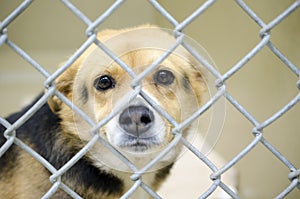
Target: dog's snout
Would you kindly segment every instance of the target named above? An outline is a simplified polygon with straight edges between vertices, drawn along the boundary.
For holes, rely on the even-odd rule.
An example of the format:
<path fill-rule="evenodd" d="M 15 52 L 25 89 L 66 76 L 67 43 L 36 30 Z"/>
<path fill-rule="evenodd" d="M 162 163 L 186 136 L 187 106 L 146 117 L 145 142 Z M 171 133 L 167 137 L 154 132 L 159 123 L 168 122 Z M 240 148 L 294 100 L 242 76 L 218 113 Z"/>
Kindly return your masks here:
<path fill-rule="evenodd" d="M 124 110 L 121 114 L 119 118 L 119 123 L 122 129 L 126 131 L 126 133 L 130 134 L 131 136 L 138 137 L 140 138 L 144 136 L 146 132 L 150 129 L 154 122 L 154 116 L 152 111 L 148 108 L 144 106 L 130 106 Z"/>

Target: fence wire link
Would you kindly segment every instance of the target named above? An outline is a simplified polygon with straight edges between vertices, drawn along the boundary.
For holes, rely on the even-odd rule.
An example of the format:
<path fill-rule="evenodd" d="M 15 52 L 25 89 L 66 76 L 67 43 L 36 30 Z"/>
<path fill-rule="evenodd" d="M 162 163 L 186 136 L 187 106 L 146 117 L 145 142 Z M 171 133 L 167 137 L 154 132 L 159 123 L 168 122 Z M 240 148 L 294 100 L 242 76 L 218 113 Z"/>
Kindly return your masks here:
<path fill-rule="evenodd" d="M 269 48 L 278 58 L 290 70 L 300 79 L 300 70 L 271 42 L 271 38 L 270 31 L 283 21 L 296 10 L 299 9 L 300 1 L 296 0 L 284 11 L 269 23 L 266 23 L 256 15 L 255 11 L 250 8 L 243 0 L 236 0 L 236 4 L 262 29 L 257 33 L 261 36 L 261 40 L 242 58 L 226 72 L 222 74 L 183 40 L 184 35 L 183 30 L 218 1 L 212 0 L 208 0 L 204 3 L 185 19 L 179 23 L 157 0 L 148 0 L 149 4 L 153 6 L 158 12 L 174 26 L 174 35 L 176 42 L 160 58 L 153 62 L 149 68 L 138 75 L 107 47 L 96 38 L 97 32 L 97 27 L 101 24 L 124 3 L 124 0 L 117 0 L 102 14 L 94 21 L 90 19 L 74 5 L 69 0 L 61 0 L 62 4 L 65 6 L 87 26 L 85 33 L 87 37 L 86 41 L 80 47 L 65 63 L 62 67 L 52 74 L 48 72 L 36 61 L 32 58 L 16 44 L 9 39 L 8 29 L 11 23 L 33 3 L 29 0 L 25 0 L 2 21 L 0 21 L 0 46 L 7 45 L 41 74 L 45 79 L 44 84 L 46 91 L 36 104 L 32 107 L 19 119 L 15 123 L 11 124 L 3 118 L 0 118 L 0 122 L 6 129 L 4 135 L 7 140 L 0 148 L 0 157 L 14 144 L 19 146 L 39 162 L 47 169 L 51 172 L 50 181 L 53 185 L 42 198 L 49 198 L 59 189 L 64 191 L 73 198 L 81 198 L 77 193 L 61 181 L 61 176 L 67 171 L 81 158 L 98 142 L 102 144 L 106 147 L 132 170 L 133 174 L 130 180 L 135 181 L 133 185 L 121 198 L 128 198 L 140 187 L 146 191 L 154 198 L 161 198 L 158 194 L 142 181 L 142 176 L 180 142 L 197 157 L 201 161 L 211 169 L 212 173 L 210 177 L 212 181 L 212 185 L 198 198 L 207 198 L 219 187 L 229 194 L 233 198 L 239 198 L 239 196 L 235 193 L 221 180 L 221 176 L 229 170 L 260 143 L 264 146 L 276 157 L 291 171 L 287 178 L 292 182 L 284 190 L 278 191 L 278 196 L 275 198 L 282 198 L 286 196 L 296 187 L 300 188 L 299 181 L 300 169 L 296 167 L 273 146 L 263 135 L 263 129 L 273 124 L 283 115 L 297 104 L 300 100 L 300 93 L 295 96 L 292 100 L 274 114 L 261 123 L 243 107 L 239 103 L 226 89 L 225 85 L 226 81 L 236 74 L 250 60 L 264 48 Z M 113 112 L 97 124 L 56 89 L 55 81 L 58 76 L 65 72 L 88 47 L 94 43 L 118 64 L 133 78 L 131 85 L 133 89 L 129 96 L 135 96 L 140 95 L 174 126 L 173 132 L 175 136 L 172 142 L 155 158 L 150 162 L 146 164 L 143 168 L 139 169 L 108 142 L 101 138 L 96 132 L 110 120 L 118 114 L 118 111 Z M 141 89 L 141 81 L 180 45 L 187 49 L 217 80 L 215 85 L 218 91 L 212 99 L 201 107 L 200 109 L 183 122 L 179 124 L 161 107 L 157 104 L 145 93 Z M 63 166 L 57 170 L 46 160 L 18 138 L 16 130 L 30 118 L 52 95 L 56 95 L 61 101 L 71 107 L 75 113 L 84 119 L 91 127 L 90 133 L 91 137 L 90 141 L 73 157 Z M 222 96 L 233 105 L 253 126 L 252 133 L 254 137 L 252 141 L 238 154 L 231 160 L 221 168 L 218 169 L 210 160 L 188 141 L 182 137 L 181 130 L 201 115 L 218 101 Z M 295 84 L 300 91 L 300 80 Z M 122 111 L 122 104 L 118 109 Z"/>

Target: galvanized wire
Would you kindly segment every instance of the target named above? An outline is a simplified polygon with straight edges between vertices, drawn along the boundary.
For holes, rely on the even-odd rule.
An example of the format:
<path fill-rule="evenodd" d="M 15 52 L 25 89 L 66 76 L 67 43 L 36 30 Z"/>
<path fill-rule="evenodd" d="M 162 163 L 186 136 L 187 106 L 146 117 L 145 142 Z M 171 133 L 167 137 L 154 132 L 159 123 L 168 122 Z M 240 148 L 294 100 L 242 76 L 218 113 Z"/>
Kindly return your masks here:
<path fill-rule="evenodd" d="M 79 160 L 98 142 L 108 148 L 111 152 L 131 169 L 133 173 L 129 180 L 135 181 L 132 187 L 120 198 L 129 198 L 138 188 L 142 188 L 154 198 L 161 198 L 153 189 L 142 181 L 142 176 L 153 167 L 167 154 L 180 143 L 182 144 L 189 150 L 212 171 L 211 175 L 212 185 L 198 198 L 207 198 L 219 187 L 229 194 L 233 198 L 239 198 L 239 196 L 234 192 L 221 180 L 221 176 L 229 170 L 235 165 L 260 143 L 264 146 L 288 168 L 292 172 L 286 177 L 292 182 L 283 190 L 278 192 L 277 198 L 282 198 L 286 196 L 296 187 L 300 188 L 299 181 L 300 168 L 298 169 L 269 142 L 262 133 L 265 128 L 271 125 L 278 120 L 291 109 L 300 102 L 300 92 L 292 100 L 271 116 L 262 122 L 258 122 L 255 117 L 248 112 L 226 89 L 225 83 L 229 79 L 238 74 L 238 71 L 245 66 L 248 62 L 265 48 L 269 48 L 278 58 L 288 68 L 300 79 L 300 69 L 288 59 L 271 41 L 270 31 L 287 18 L 296 10 L 299 9 L 300 1 L 296 0 L 285 10 L 270 22 L 266 24 L 243 0 L 236 0 L 236 4 L 261 28 L 258 34 L 261 38 L 257 45 L 253 48 L 224 74 L 222 74 L 207 60 L 182 39 L 185 38 L 184 29 L 189 26 L 215 3 L 218 1 L 213 0 L 207 0 L 184 20 L 179 23 L 157 0 L 148 0 L 149 3 L 166 19 L 174 26 L 173 32 L 175 39 L 174 45 L 167 49 L 166 53 L 153 62 L 146 70 L 139 74 L 135 74 L 131 68 L 127 65 L 110 49 L 104 44 L 96 38 L 98 26 L 104 22 L 112 14 L 118 11 L 118 9 L 124 2 L 124 0 L 117 0 L 102 14 L 94 21 L 90 19 L 77 7 L 67 0 L 61 0 L 62 4 L 65 6 L 87 26 L 85 32 L 87 39 L 75 53 L 65 62 L 63 66 L 52 74 L 45 70 L 44 67 L 32 58 L 23 50 L 19 46 L 9 39 L 8 29 L 13 21 L 32 4 L 32 1 L 25 0 L 4 19 L 0 23 L 0 47 L 5 44 L 9 47 L 21 57 L 25 60 L 45 78 L 44 84 L 46 91 L 44 95 L 22 117 L 12 124 L 0 117 L 0 123 L 6 128 L 6 132 L 2 132 L 7 140 L 0 148 L 0 158 L 14 144 L 19 146 L 44 166 L 51 173 L 50 182 L 54 184 L 42 198 L 50 198 L 59 189 L 64 191 L 73 198 L 81 198 L 77 193 L 61 181 L 61 176 L 67 171 Z M 132 78 L 131 84 L 132 90 L 126 98 L 129 99 L 139 95 L 145 99 L 158 113 L 164 117 L 174 126 L 173 130 L 174 138 L 172 142 L 152 160 L 146 164 L 143 168 L 139 169 L 116 149 L 116 148 L 106 141 L 97 134 L 98 130 L 118 114 L 125 106 L 125 104 L 121 105 L 114 111 L 97 124 L 56 89 L 55 80 L 70 67 L 87 48 L 94 43 L 97 46 L 125 70 Z M 217 90 L 216 94 L 196 112 L 181 123 L 177 123 L 170 115 L 144 92 L 141 85 L 141 81 L 175 50 L 178 46 L 182 46 L 204 66 L 208 72 L 216 78 L 215 86 Z M 53 95 L 57 97 L 64 103 L 71 107 L 75 114 L 83 118 L 90 126 L 90 141 L 73 157 L 64 165 L 57 170 L 45 159 L 31 148 L 19 139 L 16 130 L 30 118 Z M 204 154 L 191 143 L 182 136 L 182 131 L 186 126 L 190 124 L 213 106 L 222 96 L 233 105 L 253 126 L 252 133 L 254 137 L 252 141 L 231 160 L 226 163 L 222 168 L 217 168 Z M 300 91 L 300 80 L 294 83 Z"/>

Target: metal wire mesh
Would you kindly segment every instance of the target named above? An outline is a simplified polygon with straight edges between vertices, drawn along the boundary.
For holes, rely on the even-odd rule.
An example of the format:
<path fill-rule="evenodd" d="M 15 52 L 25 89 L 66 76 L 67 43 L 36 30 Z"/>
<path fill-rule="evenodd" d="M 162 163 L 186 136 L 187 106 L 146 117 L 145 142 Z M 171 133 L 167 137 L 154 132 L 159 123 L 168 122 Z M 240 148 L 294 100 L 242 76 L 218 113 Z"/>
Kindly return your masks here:
<path fill-rule="evenodd" d="M 184 35 L 183 31 L 190 25 L 193 20 L 201 17 L 203 13 L 209 9 L 212 4 L 217 3 L 215 0 L 209 0 L 204 3 L 185 19 L 181 22 L 177 21 L 158 1 L 152 0 L 147 1 L 174 26 L 174 35 L 176 38 L 176 42 L 168 52 L 172 52 L 179 44 L 187 50 L 214 76 L 217 78 L 216 87 L 218 91 L 215 96 L 193 115 L 189 118 L 180 124 L 175 121 L 161 108 L 157 106 L 154 101 L 141 90 L 140 81 L 151 72 L 151 67 L 155 67 L 170 54 L 165 54 L 158 60 L 151 65 L 149 70 L 137 75 L 105 45 L 98 40 L 96 36 L 98 27 L 113 13 L 115 13 L 125 0 L 117 0 L 101 15 L 97 19 L 93 21 L 83 14 L 80 9 L 67 0 L 61 0 L 62 3 L 87 26 L 86 31 L 87 39 L 81 46 L 68 60 L 62 67 L 52 74 L 48 73 L 39 63 L 32 58 L 9 38 L 8 30 L 12 22 L 34 2 L 30 0 L 25 0 L 0 23 L 0 45 L 7 45 L 31 65 L 45 78 L 44 85 L 47 90 L 43 96 L 19 119 L 15 123 L 11 124 L 3 118 L 0 118 L 0 123 L 7 128 L 4 135 L 7 140 L 0 148 L 0 158 L 13 144 L 17 145 L 27 152 L 51 172 L 50 181 L 54 184 L 42 198 L 48 198 L 52 195 L 60 188 L 74 198 L 81 198 L 75 191 L 70 188 L 59 178 L 92 148 L 96 142 L 100 142 L 110 150 L 132 170 L 134 174 L 130 177 L 135 183 L 121 198 L 127 198 L 131 196 L 139 186 L 141 187 L 154 198 L 162 198 L 141 180 L 143 175 L 180 142 L 191 151 L 204 163 L 212 170 L 211 179 L 213 183 L 210 188 L 198 198 L 205 198 L 215 191 L 217 187 L 221 188 L 233 198 L 239 198 L 239 196 L 235 193 L 221 180 L 221 176 L 229 170 L 260 143 L 262 144 L 275 156 L 291 171 L 288 177 L 291 183 L 284 190 L 278 191 L 278 196 L 275 198 L 282 198 L 286 196 L 295 188 L 300 188 L 299 181 L 300 169 L 296 167 L 284 156 L 266 139 L 262 133 L 264 129 L 280 119 L 281 116 L 294 107 L 300 101 L 300 92 L 292 100 L 270 117 L 264 121 L 260 122 L 244 108 L 239 103 L 226 89 L 226 81 L 234 76 L 250 60 L 264 48 L 269 48 L 284 64 L 293 73 L 300 79 L 300 70 L 271 42 L 270 31 L 275 28 L 278 24 L 284 20 L 300 6 L 300 1 L 296 0 L 284 11 L 270 22 L 266 24 L 243 0 L 236 0 L 236 4 L 260 27 L 259 33 L 262 39 L 247 54 L 226 72 L 222 74 L 196 52 L 182 39 Z M 106 53 L 133 77 L 132 84 L 133 89 L 131 95 L 141 95 L 161 114 L 167 118 L 174 127 L 173 132 L 175 136 L 173 141 L 155 158 L 144 167 L 139 169 L 111 145 L 99 136 L 96 132 L 111 119 L 117 114 L 112 113 L 99 123 L 95 123 L 82 111 L 77 107 L 56 89 L 55 80 L 59 76 L 93 43 Z M 92 126 L 91 134 L 92 138 L 83 148 L 62 167 L 56 170 L 49 162 L 18 138 L 16 130 L 34 114 L 52 95 L 56 95 L 61 101 L 69 106 L 81 117 Z M 218 101 L 220 97 L 225 97 L 253 126 L 252 133 L 254 137 L 252 141 L 237 155 L 234 158 L 221 168 L 217 168 L 212 162 L 190 143 L 178 132 L 213 105 Z M 297 88 L 300 89 L 300 80 L 296 84 Z"/>

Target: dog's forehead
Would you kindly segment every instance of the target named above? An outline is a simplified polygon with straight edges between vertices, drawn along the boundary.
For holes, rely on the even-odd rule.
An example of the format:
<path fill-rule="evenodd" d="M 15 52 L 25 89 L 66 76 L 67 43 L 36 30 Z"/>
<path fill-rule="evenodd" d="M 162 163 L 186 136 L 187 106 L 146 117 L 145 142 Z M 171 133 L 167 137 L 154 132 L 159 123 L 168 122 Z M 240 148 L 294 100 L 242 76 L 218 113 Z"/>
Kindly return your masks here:
<path fill-rule="evenodd" d="M 126 69 L 120 66 L 120 64 L 113 60 L 109 57 L 104 52 L 97 48 L 95 48 L 86 58 L 83 62 L 80 70 L 85 71 L 89 71 L 90 74 L 94 74 L 94 76 L 98 76 L 105 73 L 113 74 L 117 74 L 121 75 L 126 74 Z M 143 71 L 150 66 L 160 58 L 166 52 L 161 49 L 149 48 L 141 49 L 130 51 L 118 56 L 118 59 L 122 62 L 128 67 L 137 74 L 141 73 Z M 191 67 L 189 62 L 186 57 L 182 57 L 181 55 L 171 54 L 166 59 L 161 62 L 157 68 L 158 69 L 162 67 L 170 68 L 178 73 L 182 73 L 190 67 Z"/>
<path fill-rule="evenodd" d="M 97 46 L 93 44 L 83 56 L 79 71 L 83 72 L 84 74 L 88 73 L 94 77 L 98 76 L 108 71 L 114 74 L 123 75 L 127 75 L 125 71 L 115 60 L 118 59 L 125 64 L 136 73 L 140 73 L 141 72 L 151 65 L 170 49 L 176 40 L 173 36 L 157 28 L 145 28 L 147 29 L 142 29 L 117 32 L 111 33 L 106 31 L 101 37 L 101 33 L 99 33 L 98 38 L 114 55 L 114 57 L 109 56 L 109 55 Z M 179 46 L 174 52 L 163 61 L 160 65 L 171 68 L 182 74 L 191 67 L 190 57 L 186 50 Z M 108 35 L 112 33 L 112 37 Z"/>

